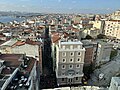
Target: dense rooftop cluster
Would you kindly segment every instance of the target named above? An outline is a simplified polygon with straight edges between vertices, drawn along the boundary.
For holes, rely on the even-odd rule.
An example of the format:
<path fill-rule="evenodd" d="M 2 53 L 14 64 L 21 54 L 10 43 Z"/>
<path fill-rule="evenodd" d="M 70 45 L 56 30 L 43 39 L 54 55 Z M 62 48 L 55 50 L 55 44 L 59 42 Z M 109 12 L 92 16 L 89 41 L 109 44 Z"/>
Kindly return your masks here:
<path fill-rule="evenodd" d="M 21 18 L 25 17 L 23 21 L 13 21 L 5 23 L 0 22 L 0 90 L 34 90 L 47 89 L 51 88 L 63 90 L 78 90 L 76 89 L 82 90 L 84 88 L 88 90 L 115 90 L 114 88 L 120 88 L 119 81 L 119 77 L 120 71 L 120 48 L 120 11 L 118 10 L 111 14 L 102 15 L 98 14 L 99 15 L 89 14 L 81 14 L 77 15 L 73 14 L 40 14 L 28 16 L 20 16 L 15 18 Z"/>

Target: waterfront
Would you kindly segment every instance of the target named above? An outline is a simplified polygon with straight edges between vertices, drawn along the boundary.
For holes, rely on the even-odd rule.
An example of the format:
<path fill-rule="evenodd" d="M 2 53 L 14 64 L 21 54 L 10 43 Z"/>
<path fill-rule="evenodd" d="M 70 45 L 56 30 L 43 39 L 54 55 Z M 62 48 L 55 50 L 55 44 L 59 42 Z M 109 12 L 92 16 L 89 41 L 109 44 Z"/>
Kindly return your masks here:
<path fill-rule="evenodd" d="M 0 22 L 5 23 L 13 21 L 17 21 L 20 22 L 25 20 L 25 18 L 21 18 L 12 16 L 1 16 L 0 18 Z"/>

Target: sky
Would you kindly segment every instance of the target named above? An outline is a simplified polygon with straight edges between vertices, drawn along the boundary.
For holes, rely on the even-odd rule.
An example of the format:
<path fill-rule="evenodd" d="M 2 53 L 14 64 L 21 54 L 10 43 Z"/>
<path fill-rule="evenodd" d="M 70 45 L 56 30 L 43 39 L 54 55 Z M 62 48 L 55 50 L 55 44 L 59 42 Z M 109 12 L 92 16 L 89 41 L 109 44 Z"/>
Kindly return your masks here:
<path fill-rule="evenodd" d="M 120 0 L 0 0 L 0 11 L 13 11 L 30 12 L 47 13 L 109 13 L 114 11 L 120 9 Z"/>

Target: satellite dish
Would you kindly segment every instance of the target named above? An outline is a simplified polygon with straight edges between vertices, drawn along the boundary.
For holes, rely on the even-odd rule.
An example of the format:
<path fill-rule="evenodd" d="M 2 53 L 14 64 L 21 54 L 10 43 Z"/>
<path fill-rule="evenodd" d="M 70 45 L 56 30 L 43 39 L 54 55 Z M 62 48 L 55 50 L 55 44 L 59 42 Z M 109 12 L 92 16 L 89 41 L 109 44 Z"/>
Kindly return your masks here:
<path fill-rule="evenodd" d="M 100 74 L 99 75 L 99 79 L 102 79 L 104 76 L 104 74 L 102 73 Z"/>

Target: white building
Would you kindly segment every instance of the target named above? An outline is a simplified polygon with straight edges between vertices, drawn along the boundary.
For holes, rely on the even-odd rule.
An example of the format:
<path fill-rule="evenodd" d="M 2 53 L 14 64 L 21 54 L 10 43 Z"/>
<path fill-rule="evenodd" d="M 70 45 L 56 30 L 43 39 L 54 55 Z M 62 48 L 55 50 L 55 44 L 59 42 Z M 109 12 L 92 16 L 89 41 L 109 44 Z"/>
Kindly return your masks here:
<path fill-rule="evenodd" d="M 112 18 L 110 19 L 116 20 L 120 20 L 120 10 L 118 10 L 113 13 L 112 14 L 110 17 Z"/>
<path fill-rule="evenodd" d="M 80 86 L 78 87 L 63 87 L 51 89 L 42 89 L 45 90 L 107 90 L 109 89 L 102 88 L 95 86 Z"/>
<path fill-rule="evenodd" d="M 107 36 L 113 37 L 119 39 L 120 39 L 120 20 L 112 20 L 108 21 L 105 21 L 104 34 Z"/>
<path fill-rule="evenodd" d="M 110 85 L 109 90 L 120 90 L 120 77 L 112 77 Z"/>
<path fill-rule="evenodd" d="M 56 73 L 57 81 L 58 85 L 73 84 L 79 84 L 81 83 L 81 79 L 83 75 L 83 68 L 84 60 L 85 48 L 82 47 L 82 43 L 81 42 L 77 40 L 75 41 L 76 40 L 70 41 L 72 40 L 68 41 L 70 40 L 66 41 L 61 41 L 60 40 L 59 45 L 56 46 Z"/>

